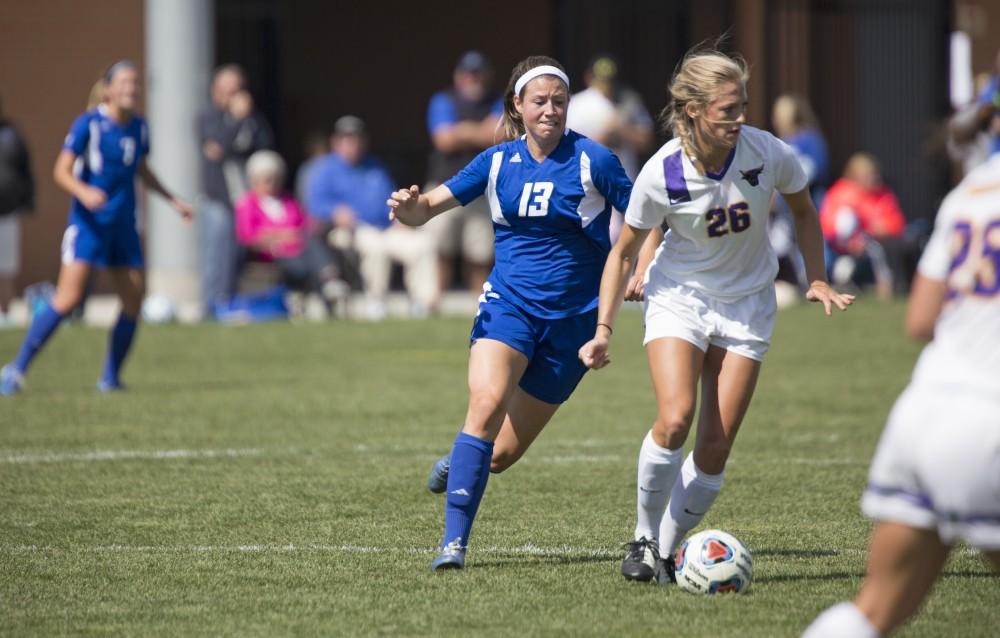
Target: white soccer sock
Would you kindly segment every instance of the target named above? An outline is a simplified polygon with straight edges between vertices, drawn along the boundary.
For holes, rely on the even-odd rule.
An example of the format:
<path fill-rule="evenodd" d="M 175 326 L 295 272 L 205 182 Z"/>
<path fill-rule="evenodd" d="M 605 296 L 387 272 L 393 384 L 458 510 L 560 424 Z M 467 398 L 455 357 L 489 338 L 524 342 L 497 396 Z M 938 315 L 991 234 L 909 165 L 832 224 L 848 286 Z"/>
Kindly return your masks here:
<path fill-rule="evenodd" d="M 880 634 L 867 618 L 853 603 L 843 602 L 828 609 L 819 615 L 803 633 L 802 638 L 839 638 L 849 636 L 853 638 L 879 638 Z"/>
<path fill-rule="evenodd" d="M 664 557 L 674 553 L 681 540 L 695 527 L 699 524 L 720 492 L 725 472 L 713 476 L 703 472 L 695 464 L 692 451 L 684 461 L 680 474 L 674 482 L 670 497 L 668 514 L 662 519 L 659 530 L 660 555 Z"/>
<path fill-rule="evenodd" d="M 656 538 L 667 504 L 670 486 L 674 484 L 682 463 L 682 449 L 672 450 L 658 446 L 653 439 L 651 430 L 643 440 L 638 459 L 637 500 L 637 524 L 635 532 L 635 540 L 643 537 L 650 539 Z"/>

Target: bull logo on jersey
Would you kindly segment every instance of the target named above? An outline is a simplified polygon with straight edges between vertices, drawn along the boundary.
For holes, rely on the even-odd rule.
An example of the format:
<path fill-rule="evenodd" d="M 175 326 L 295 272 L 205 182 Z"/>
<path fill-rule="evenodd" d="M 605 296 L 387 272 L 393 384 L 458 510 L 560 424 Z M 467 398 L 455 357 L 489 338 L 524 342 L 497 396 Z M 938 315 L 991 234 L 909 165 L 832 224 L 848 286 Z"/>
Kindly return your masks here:
<path fill-rule="evenodd" d="M 755 187 L 759 185 L 759 177 L 765 168 L 763 164 L 757 168 L 751 169 L 746 171 L 740 170 L 742 178 L 748 182 L 748 184 Z"/>

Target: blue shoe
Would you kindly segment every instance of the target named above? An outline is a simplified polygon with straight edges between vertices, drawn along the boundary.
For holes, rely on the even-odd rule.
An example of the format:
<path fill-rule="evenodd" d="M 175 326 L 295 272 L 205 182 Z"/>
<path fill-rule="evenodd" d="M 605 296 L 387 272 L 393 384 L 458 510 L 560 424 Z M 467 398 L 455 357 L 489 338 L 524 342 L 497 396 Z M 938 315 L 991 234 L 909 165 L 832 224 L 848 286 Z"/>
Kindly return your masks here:
<path fill-rule="evenodd" d="M 23 374 L 15 368 L 12 364 L 4 365 L 0 372 L 0 395 L 7 396 L 11 396 L 18 393 L 23 389 L 25 382 Z"/>
<path fill-rule="evenodd" d="M 447 488 L 447 484 L 450 466 L 450 456 L 444 456 L 435 463 L 431 471 L 427 481 L 427 487 L 430 492 L 435 493 L 443 493 Z"/>
<path fill-rule="evenodd" d="M 431 565 L 431 570 L 460 569 L 464 568 L 465 557 L 467 548 L 461 545 L 461 537 L 456 539 L 440 549 L 440 553 L 434 560 Z"/>
<path fill-rule="evenodd" d="M 96 389 L 102 393 L 110 393 L 122 391 L 126 390 L 126 386 L 119 381 L 111 381 L 102 379 L 97 382 Z"/>

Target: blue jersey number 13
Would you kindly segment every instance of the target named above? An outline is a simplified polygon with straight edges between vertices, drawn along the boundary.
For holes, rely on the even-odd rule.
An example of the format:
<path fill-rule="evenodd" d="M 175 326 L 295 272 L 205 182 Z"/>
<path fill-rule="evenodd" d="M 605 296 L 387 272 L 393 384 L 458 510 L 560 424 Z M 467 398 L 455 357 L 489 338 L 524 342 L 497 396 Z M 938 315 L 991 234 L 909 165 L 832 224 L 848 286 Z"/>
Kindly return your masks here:
<path fill-rule="evenodd" d="M 538 217 L 547 215 L 548 209 L 549 201 L 554 189 L 554 184 L 551 182 L 529 182 L 524 184 L 518 212 L 519 217 Z"/>

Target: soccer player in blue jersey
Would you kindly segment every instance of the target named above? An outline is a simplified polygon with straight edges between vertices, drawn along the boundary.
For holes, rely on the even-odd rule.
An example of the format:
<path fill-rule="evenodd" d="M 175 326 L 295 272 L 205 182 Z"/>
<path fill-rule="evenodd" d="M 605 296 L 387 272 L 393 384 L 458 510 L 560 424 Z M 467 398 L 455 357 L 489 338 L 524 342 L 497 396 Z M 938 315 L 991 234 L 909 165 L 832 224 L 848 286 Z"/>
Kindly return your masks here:
<path fill-rule="evenodd" d="M 436 478 L 446 482 L 445 533 L 432 569 L 463 568 L 470 531 L 491 470 L 499 473 L 518 460 L 578 384 L 586 370 L 575 352 L 592 335 L 596 325 L 597 293 L 603 264 L 610 249 L 609 226 L 611 208 L 626 209 L 632 186 L 617 158 L 607 148 L 565 128 L 570 83 L 562 66 L 550 57 L 531 56 L 515 66 L 506 91 L 502 125 L 507 141 L 485 150 L 453 179 L 423 195 L 416 186 L 394 192 L 388 203 L 395 218 L 408 225 L 419 226 L 438 213 L 465 204 L 485 193 L 491 210 L 495 235 L 495 265 L 484 288 L 472 330 L 468 373 L 469 403 L 464 426 L 455 440 L 448 464 L 438 462 Z"/>
<path fill-rule="evenodd" d="M 627 580 L 669 582 L 673 579 L 671 556 L 687 533 L 700 523 L 721 490 L 726 462 L 751 399 L 773 329 L 776 312 L 774 281 L 778 266 L 765 229 L 774 192 L 782 192 L 792 211 L 809 282 L 806 299 L 822 303 L 828 315 L 834 305 L 843 311 L 854 299 L 834 290 L 826 283 L 821 232 L 805 174 L 791 147 L 764 131 L 745 125 L 748 75 L 743 59 L 700 47 L 684 57 L 669 86 L 671 100 L 664 113 L 675 135 L 646 163 L 636 180 L 622 233 L 609 257 L 602 280 L 597 330 L 579 354 L 589 368 L 606 366 L 612 324 L 626 291 L 629 298 L 645 297 L 645 345 L 658 408 L 657 418 L 642 444 L 638 458 L 637 525 L 621 570 Z M 694 451 L 685 458 L 682 450 L 694 420 L 700 380 L 702 396 Z M 640 282 L 628 281 L 634 267 Z"/>
<path fill-rule="evenodd" d="M 167 198 L 182 217 L 191 218 L 191 206 L 170 193 L 146 164 L 149 147 L 149 135 L 145 120 L 137 114 L 139 94 L 139 75 L 137 67 L 129 61 L 120 61 L 109 68 L 104 77 L 104 102 L 75 119 L 54 168 L 55 183 L 72 196 L 68 225 L 62 241 L 62 261 L 55 295 L 35 317 L 15 360 L 0 370 L 0 394 L 11 395 L 21 390 L 30 363 L 64 318 L 78 304 L 92 268 L 107 268 L 122 304 L 121 312 L 111 331 L 105 363 L 97 385 L 100 391 L 121 390 L 120 372 L 133 340 L 144 292 L 143 256 L 135 218 L 135 179 L 137 175 L 148 188 Z"/>

